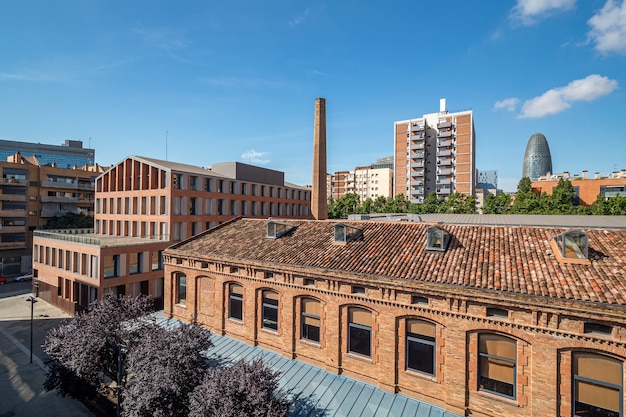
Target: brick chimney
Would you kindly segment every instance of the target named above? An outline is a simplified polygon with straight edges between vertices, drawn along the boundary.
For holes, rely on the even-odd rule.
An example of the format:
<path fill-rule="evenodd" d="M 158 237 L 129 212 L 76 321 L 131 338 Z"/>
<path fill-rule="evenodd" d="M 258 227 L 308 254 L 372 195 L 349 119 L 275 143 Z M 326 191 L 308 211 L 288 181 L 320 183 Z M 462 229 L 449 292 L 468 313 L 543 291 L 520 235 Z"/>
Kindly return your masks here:
<path fill-rule="evenodd" d="M 311 213 L 316 220 L 323 220 L 327 219 L 327 178 L 326 155 L 326 107 L 324 98 L 316 98 L 315 103 L 314 138 L 313 163 L 312 192 L 311 199 Z"/>

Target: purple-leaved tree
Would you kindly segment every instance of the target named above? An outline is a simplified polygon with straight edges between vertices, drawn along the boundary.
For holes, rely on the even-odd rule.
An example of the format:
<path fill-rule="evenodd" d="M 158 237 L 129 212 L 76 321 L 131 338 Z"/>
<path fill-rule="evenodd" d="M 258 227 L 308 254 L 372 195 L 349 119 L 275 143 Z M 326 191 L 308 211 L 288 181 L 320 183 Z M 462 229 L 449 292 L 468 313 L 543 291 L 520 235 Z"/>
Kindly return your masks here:
<path fill-rule="evenodd" d="M 46 390 L 56 389 L 60 395 L 78 397 L 91 397 L 99 393 L 105 376 L 115 381 L 117 376 L 118 356 L 124 347 L 130 347 L 143 328 L 157 325 L 146 318 L 153 308 L 153 301 L 148 297 L 118 297 L 114 295 L 107 295 L 100 301 L 92 305 L 90 310 L 78 314 L 73 318 L 64 322 L 58 327 L 50 330 L 46 338 L 44 349 L 52 359 L 44 386 Z"/>
<path fill-rule="evenodd" d="M 200 385 L 196 387 L 191 394 L 189 409 L 189 417 L 206 417 L 210 416 L 229 417 L 279 417 L 286 416 L 291 404 L 289 400 L 279 394 L 278 389 L 278 373 L 271 370 L 260 359 L 249 363 L 241 361 L 227 368 L 212 368 L 208 370 Z"/>
<path fill-rule="evenodd" d="M 172 328 L 155 327 L 147 329 L 142 335 L 141 339 L 128 354 L 129 379 L 123 394 L 122 410 L 124 416 L 141 417 L 181 417 L 189 415 L 189 395 L 202 380 L 208 369 L 208 360 L 205 351 L 212 345 L 209 332 L 197 325 L 188 325 L 182 324 L 178 327 Z"/>

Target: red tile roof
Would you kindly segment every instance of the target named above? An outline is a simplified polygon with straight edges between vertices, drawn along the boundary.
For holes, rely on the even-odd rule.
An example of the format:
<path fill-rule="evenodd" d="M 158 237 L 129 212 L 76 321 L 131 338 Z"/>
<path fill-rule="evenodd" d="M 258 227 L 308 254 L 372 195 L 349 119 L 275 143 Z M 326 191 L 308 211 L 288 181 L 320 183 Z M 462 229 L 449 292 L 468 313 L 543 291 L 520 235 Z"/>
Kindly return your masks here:
<path fill-rule="evenodd" d="M 626 230 L 582 229 L 588 234 L 590 266 L 559 262 L 555 256 L 549 242 L 555 236 L 567 230 L 555 228 L 512 226 L 441 225 L 451 236 L 447 250 L 441 254 L 425 251 L 426 230 L 432 223 L 349 221 L 341 223 L 363 230 L 363 236 L 346 244 L 333 243 L 334 221 L 281 221 L 299 226 L 294 231 L 277 239 L 266 238 L 266 220 L 250 219 L 236 219 L 171 247 L 167 252 L 194 257 L 266 262 L 284 266 L 294 266 L 334 270 L 380 278 L 403 279 L 564 299 L 626 305 Z"/>

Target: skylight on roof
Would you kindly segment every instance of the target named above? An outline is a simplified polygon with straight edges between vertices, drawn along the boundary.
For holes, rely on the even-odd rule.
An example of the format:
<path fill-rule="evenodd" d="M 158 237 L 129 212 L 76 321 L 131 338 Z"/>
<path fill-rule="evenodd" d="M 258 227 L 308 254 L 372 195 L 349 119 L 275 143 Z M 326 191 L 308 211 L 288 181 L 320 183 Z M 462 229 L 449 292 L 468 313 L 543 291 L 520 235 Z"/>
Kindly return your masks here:
<path fill-rule="evenodd" d="M 449 240 L 449 236 L 447 232 L 443 229 L 439 227 L 434 226 L 427 228 L 426 235 L 426 249 L 436 251 L 445 251 Z"/>
<path fill-rule="evenodd" d="M 588 235 L 584 232 L 577 230 L 573 230 L 562 233 L 554 238 L 560 251 L 562 257 L 568 259 L 588 259 Z"/>
<path fill-rule="evenodd" d="M 338 223 L 334 225 L 334 243 L 346 243 L 357 238 L 362 234 L 362 230 L 342 223 Z"/>
<path fill-rule="evenodd" d="M 290 224 L 278 222 L 272 220 L 268 220 L 267 225 L 267 238 L 275 239 L 280 237 L 290 232 L 296 228 L 296 226 Z"/>

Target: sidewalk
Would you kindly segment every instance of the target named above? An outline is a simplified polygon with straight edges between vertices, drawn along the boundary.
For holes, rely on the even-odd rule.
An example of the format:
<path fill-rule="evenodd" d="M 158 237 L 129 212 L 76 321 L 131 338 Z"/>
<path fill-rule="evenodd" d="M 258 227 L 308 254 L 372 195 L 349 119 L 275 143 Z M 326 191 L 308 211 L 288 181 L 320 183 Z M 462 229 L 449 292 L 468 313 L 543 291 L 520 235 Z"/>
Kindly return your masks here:
<path fill-rule="evenodd" d="M 45 363 L 48 358 L 41 347 L 44 342 L 47 331 L 56 326 L 69 315 L 40 299 L 34 305 L 33 336 L 33 364 L 29 363 L 30 359 L 30 329 L 31 303 L 26 301 L 30 293 L 17 295 L 5 294 L 5 298 L 0 298 L 0 417 L 40 416 L 45 417 L 89 417 L 93 416 L 83 404 L 74 399 L 60 397 L 54 392 L 47 392 L 42 388 L 45 377 Z"/>

